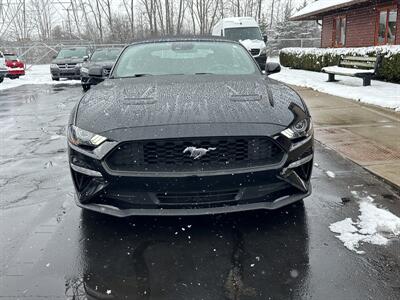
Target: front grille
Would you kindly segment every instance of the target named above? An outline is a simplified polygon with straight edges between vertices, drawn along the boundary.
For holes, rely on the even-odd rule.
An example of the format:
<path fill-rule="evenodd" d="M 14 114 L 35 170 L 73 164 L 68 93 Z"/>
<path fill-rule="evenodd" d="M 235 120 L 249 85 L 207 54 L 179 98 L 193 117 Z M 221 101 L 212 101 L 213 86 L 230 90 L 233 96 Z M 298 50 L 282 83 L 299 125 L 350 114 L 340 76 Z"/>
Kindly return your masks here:
<path fill-rule="evenodd" d="M 77 63 L 71 63 L 67 64 L 58 64 L 58 67 L 61 69 L 68 69 L 75 68 L 76 64 Z"/>
<path fill-rule="evenodd" d="M 260 49 L 251 49 L 250 52 L 253 56 L 255 56 L 259 55 L 260 51 Z"/>
<path fill-rule="evenodd" d="M 211 203 L 226 202 L 235 201 L 238 194 L 240 190 L 234 190 L 219 191 L 201 192 L 197 192 L 175 193 L 161 193 L 155 194 L 161 204 L 204 204 Z"/>
<path fill-rule="evenodd" d="M 212 137 L 208 138 L 190 138 L 124 142 L 107 156 L 105 161 L 109 168 L 115 171 L 130 171 L 153 172 L 161 171 L 172 172 L 199 171 L 211 171 L 229 169 L 254 167 L 279 163 L 282 159 L 284 154 L 283 150 L 275 144 L 273 140 L 267 137 Z M 205 155 L 197 159 L 190 157 L 190 153 L 183 153 L 184 149 L 192 146 L 209 150 Z"/>

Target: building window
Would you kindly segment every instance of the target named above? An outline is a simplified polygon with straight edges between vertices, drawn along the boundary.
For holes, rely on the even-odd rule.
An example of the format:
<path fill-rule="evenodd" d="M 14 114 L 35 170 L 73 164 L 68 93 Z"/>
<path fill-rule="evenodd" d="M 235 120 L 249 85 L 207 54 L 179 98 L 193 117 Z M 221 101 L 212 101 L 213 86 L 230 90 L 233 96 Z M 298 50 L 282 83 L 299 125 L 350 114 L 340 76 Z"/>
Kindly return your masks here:
<path fill-rule="evenodd" d="M 394 44 L 395 42 L 396 31 L 397 11 L 397 7 L 390 7 L 388 8 L 384 8 L 378 9 L 377 26 L 376 38 L 375 40 L 377 45 L 388 44 Z"/>
<path fill-rule="evenodd" d="M 345 46 L 346 36 L 346 16 L 338 16 L 334 18 L 334 28 L 333 33 L 334 31 L 333 38 L 333 46 L 336 47 L 340 47 Z"/>

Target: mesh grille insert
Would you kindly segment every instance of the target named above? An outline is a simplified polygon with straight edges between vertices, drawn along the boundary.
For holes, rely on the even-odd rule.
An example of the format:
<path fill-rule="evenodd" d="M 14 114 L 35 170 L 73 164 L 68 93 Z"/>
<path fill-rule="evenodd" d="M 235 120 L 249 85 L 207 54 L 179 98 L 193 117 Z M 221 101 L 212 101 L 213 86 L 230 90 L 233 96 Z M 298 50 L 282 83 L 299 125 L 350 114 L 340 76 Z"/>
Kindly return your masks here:
<path fill-rule="evenodd" d="M 109 154 L 106 158 L 106 163 L 110 169 L 117 171 L 146 171 L 150 172 L 163 171 L 172 172 L 222 170 L 227 169 L 252 167 L 279 163 L 282 159 L 284 154 L 282 150 L 277 146 L 273 140 L 267 137 L 212 137 L 208 138 L 192 138 L 138 141 L 125 142 L 120 145 Z M 214 148 L 198 159 L 194 159 L 189 153 L 183 153 L 184 149 L 191 146 L 206 149 Z"/>

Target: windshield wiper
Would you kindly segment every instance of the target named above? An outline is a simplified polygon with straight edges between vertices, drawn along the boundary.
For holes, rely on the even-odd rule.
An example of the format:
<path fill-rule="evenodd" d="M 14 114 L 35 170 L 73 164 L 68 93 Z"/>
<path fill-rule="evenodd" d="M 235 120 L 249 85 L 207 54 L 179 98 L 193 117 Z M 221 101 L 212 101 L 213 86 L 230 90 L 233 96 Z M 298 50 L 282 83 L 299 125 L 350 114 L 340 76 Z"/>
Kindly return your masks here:
<path fill-rule="evenodd" d="M 194 75 L 215 75 L 215 73 L 205 72 L 196 72 L 198 73 L 194 73 Z"/>
<path fill-rule="evenodd" d="M 136 78 L 141 77 L 152 76 L 152 74 L 138 73 L 140 74 L 136 74 L 129 76 L 113 77 L 112 78 L 116 79 L 131 78 Z"/>

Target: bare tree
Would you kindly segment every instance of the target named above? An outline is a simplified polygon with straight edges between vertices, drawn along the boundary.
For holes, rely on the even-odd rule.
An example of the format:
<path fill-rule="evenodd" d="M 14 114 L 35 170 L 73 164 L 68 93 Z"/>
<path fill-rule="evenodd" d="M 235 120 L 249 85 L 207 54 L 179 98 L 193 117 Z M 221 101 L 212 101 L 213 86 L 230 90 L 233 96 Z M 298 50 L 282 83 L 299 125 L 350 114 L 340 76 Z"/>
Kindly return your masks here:
<path fill-rule="evenodd" d="M 130 39 L 133 39 L 135 35 L 135 26 L 134 7 L 134 0 L 123 0 L 123 3 L 127 17 L 129 21 L 130 33 Z"/>

